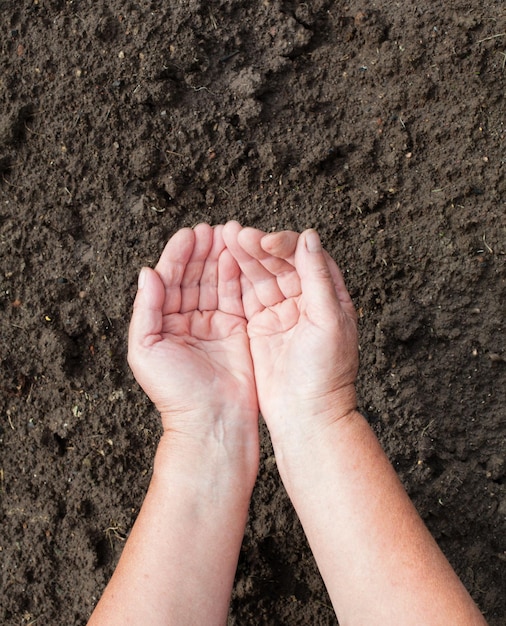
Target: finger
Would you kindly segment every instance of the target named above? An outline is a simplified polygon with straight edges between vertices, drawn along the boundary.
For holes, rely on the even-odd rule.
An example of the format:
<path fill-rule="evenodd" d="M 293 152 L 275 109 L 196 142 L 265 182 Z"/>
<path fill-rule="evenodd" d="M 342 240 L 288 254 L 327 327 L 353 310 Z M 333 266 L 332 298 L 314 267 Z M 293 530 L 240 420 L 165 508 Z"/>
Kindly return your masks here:
<path fill-rule="evenodd" d="M 335 271 L 331 272 L 317 232 L 311 229 L 304 232 L 299 238 L 295 254 L 295 264 L 301 280 L 303 303 L 304 310 L 309 319 L 319 325 L 326 325 L 331 319 L 335 319 L 336 310 L 340 310 L 340 303 L 337 296 L 335 282 Z"/>
<path fill-rule="evenodd" d="M 238 234 L 238 240 L 242 248 L 258 261 L 262 261 L 265 268 L 269 270 L 272 274 L 279 275 L 285 272 L 293 269 L 293 265 L 282 259 L 266 251 L 262 246 L 262 242 L 268 235 L 263 231 L 254 228 L 244 227 Z"/>
<path fill-rule="evenodd" d="M 242 299 L 241 283 L 240 282 L 241 270 L 235 259 L 228 249 L 224 249 L 220 255 L 219 259 L 218 274 L 218 286 L 217 290 L 218 296 L 218 308 L 222 312 L 242 317 L 245 317 Z"/>
<path fill-rule="evenodd" d="M 334 285 L 335 291 L 338 299 L 344 312 L 352 318 L 356 318 L 356 312 L 355 307 L 347 289 L 342 272 L 341 271 L 333 259 L 325 252 L 325 256 Z"/>
<path fill-rule="evenodd" d="M 195 235 L 193 231 L 187 227 L 178 231 L 169 239 L 155 268 L 161 279 L 165 288 L 165 297 L 163 305 L 163 314 L 168 314 L 180 311 L 181 305 L 181 284 L 189 259 L 191 258 L 195 242 Z"/>
<path fill-rule="evenodd" d="M 281 231 L 266 234 L 262 239 L 260 243 L 262 248 L 271 255 L 284 259 L 289 264 L 294 265 L 294 256 L 300 234 L 293 231 Z M 324 254 L 327 260 L 333 262 L 332 257 L 324 250 Z"/>
<path fill-rule="evenodd" d="M 294 257 L 299 234 L 292 231 L 283 231 L 266 234 L 260 242 L 262 249 L 274 256 L 280 257 L 290 264 L 294 264 Z M 327 263 L 334 285 L 337 296 L 341 304 L 348 315 L 355 317 L 356 313 L 353 303 L 346 288 L 342 274 L 332 257 L 324 250 L 323 253 Z"/>
<path fill-rule="evenodd" d="M 218 307 L 218 262 L 220 255 L 225 248 L 225 245 L 222 234 L 223 226 L 220 225 L 213 228 L 213 241 L 208 256 L 205 261 L 200 282 L 200 288 L 198 308 L 202 311 L 215 311 Z"/>
<path fill-rule="evenodd" d="M 149 268 L 143 268 L 139 274 L 138 289 L 134 303 L 132 316 L 129 329 L 129 351 L 130 355 L 135 353 L 134 349 L 136 346 L 143 347 L 151 345 L 159 336 L 162 330 L 162 311 L 165 299 L 165 287 L 161 278 L 156 271 Z"/>
<path fill-rule="evenodd" d="M 254 288 L 250 280 L 242 273 L 241 274 L 240 279 L 242 295 L 243 307 L 245 316 L 248 321 L 255 315 L 265 309 L 265 308 L 258 299 Z"/>
<path fill-rule="evenodd" d="M 213 229 L 207 224 L 202 223 L 197 225 L 194 229 L 195 242 L 192 254 L 187 264 L 181 284 L 181 305 L 180 312 L 182 313 L 198 309 L 200 293 L 200 283 L 204 267 L 213 243 Z"/>
<path fill-rule="evenodd" d="M 238 236 L 242 228 L 237 222 L 229 222 L 224 226 L 223 235 L 227 247 L 233 255 L 245 276 L 249 279 L 255 291 L 257 298 L 263 306 L 271 306 L 285 299 L 285 297 L 279 287 L 275 276 L 264 267 L 261 263 L 242 248 L 238 241 Z"/>
<path fill-rule="evenodd" d="M 286 260 L 292 264 L 294 263 L 294 256 L 299 236 L 299 233 L 291 231 L 281 231 L 279 232 L 269 233 L 262 238 L 261 243 L 262 248 L 271 255 Z"/>
<path fill-rule="evenodd" d="M 286 298 L 299 295 L 301 291 L 300 286 L 300 280 L 293 264 L 264 250 L 262 243 L 265 237 L 265 232 L 252 228 L 244 228 L 238 234 L 238 241 L 242 248 L 252 257 L 262 264 L 262 266 L 275 276 L 280 290 Z M 290 233 L 295 235 L 297 233 Z"/>

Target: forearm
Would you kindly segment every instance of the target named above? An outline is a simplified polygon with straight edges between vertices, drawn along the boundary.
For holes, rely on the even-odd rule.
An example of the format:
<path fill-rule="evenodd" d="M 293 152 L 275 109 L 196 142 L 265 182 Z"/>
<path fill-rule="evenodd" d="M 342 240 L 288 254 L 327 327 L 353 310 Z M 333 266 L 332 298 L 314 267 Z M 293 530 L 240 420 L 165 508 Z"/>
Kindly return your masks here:
<path fill-rule="evenodd" d="M 276 457 L 282 479 L 298 513 L 342 626 L 386 623 L 403 626 L 424 624 L 428 626 L 452 624 L 466 626 L 486 624 L 484 620 L 421 520 L 366 421 L 356 412 L 330 425 L 322 433 L 296 445 L 292 441 L 286 446 L 275 444 Z"/>
<path fill-rule="evenodd" d="M 178 625 L 203 623 L 215 625 L 226 623 L 230 596 L 248 512 L 249 501 L 256 473 L 254 465 L 248 460 L 231 459 L 228 449 L 216 444 L 199 447 L 187 446 L 171 441 L 165 434 L 157 453 L 152 481 L 140 512 L 126 545 L 117 568 L 91 620 L 90 625 L 136 624 L 155 625 Z"/>

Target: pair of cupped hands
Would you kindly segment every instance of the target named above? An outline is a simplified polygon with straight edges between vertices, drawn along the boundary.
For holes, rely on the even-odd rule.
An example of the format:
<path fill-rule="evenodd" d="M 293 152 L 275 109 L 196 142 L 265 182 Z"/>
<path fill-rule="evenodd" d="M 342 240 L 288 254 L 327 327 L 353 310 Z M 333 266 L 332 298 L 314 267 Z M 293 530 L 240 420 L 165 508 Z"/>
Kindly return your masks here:
<path fill-rule="evenodd" d="M 265 233 L 253 228 L 244 228 L 236 221 L 214 227 L 204 224 L 178 230 L 168 242 L 154 270 L 146 267 L 141 270 L 129 332 L 129 363 L 136 379 L 160 412 L 165 433 L 202 442 L 255 439 L 259 410 L 265 419 L 273 442 L 308 437 L 352 412 L 356 407 L 355 384 L 358 365 L 358 348 L 356 314 L 339 268 L 322 248 L 317 231 Z"/>

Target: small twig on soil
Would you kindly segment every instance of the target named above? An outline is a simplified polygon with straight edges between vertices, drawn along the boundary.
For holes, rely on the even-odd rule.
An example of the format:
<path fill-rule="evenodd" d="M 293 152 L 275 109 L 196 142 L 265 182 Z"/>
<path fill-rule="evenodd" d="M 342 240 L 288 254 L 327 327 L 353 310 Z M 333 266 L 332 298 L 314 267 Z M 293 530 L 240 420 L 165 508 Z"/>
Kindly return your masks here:
<path fill-rule="evenodd" d="M 240 53 L 240 51 L 238 50 L 234 50 L 234 51 L 220 58 L 219 61 L 220 63 L 224 63 L 229 60 L 236 56 L 236 55 Z"/>
<path fill-rule="evenodd" d="M 110 542 L 111 550 L 113 550 L 113 546 L 112 537 L 113 536 L 121 541 L 126 541 L 126 535 L 119 526 L 113 526 L 106 529 L 105 532 L 107 538 Z"/>
<path fill-rule="evenodd" d="M 3 182 L 4 182 L 11 187 L 15 188 L 16 189 L 23 189 L 22 187 L 9 182 L 5 177 L 6 176 L 2 176 Z"/>
<path fill-rule="evenodd" d="M 126 539 L 125 535 L 120 526 L 110 526 L 112 527 L 108 527 L 105 531 L 106 534 L 111 534 L 111 533 L 117 538 L 123 541 Z"/>
<path fill-rule="evenodd" d="M 25 121 L 24 126 L 25 130 L 32 134 L 42 138 L 46 138 L 46 135 L 37 132 L 30 128 Z"/>
<path fill-rule="evenodd" d="M 187 158 L 186 155 L 183 154 L 175 151 L 169 150 L 164 150 L 164 154 L 166 155 L 170 154 L 171 155 L 177 156 L 181 158 Z"/>
<path fill-rule="evenodd" d="M 208 88 L 205 86 L 199 86 L 197 87 L 190 84 L 187 84 L 187 86 L 195 92 L 206 91 L 212 95 L 216 96 L 218 95 L 217 93 L 212 91 Z"/>
<path fill-rule="evenodd" d="M 26 331 L 26 328 L 20 325 L 13 323 L 10 324 L 10 325 L 15 328 L 19 329 L 20 330 Z"/>
<path fill-rule="evenodd" d="M 210 10 L 209 12 L 209 17 L 214 30 L 217 30 L 218 26 L 215 18 L 212 12 Z"/>
<path fill-rule="evenodd" d="M 487 244 L 485 237 L 486 237 L 484 233 L 482 239 L 485 247 L 490 254 L 493 254 L 494 252 L 492 248 Z"/>
<path fill-rule="evenodd" d="M 487 41 L 497 38 L 504 37 L 506 36 L 506 33 L 499 33 L 501 34 L 496 34 L 485 38 L 480 40 L 477 42 L 478 44 Z"/>

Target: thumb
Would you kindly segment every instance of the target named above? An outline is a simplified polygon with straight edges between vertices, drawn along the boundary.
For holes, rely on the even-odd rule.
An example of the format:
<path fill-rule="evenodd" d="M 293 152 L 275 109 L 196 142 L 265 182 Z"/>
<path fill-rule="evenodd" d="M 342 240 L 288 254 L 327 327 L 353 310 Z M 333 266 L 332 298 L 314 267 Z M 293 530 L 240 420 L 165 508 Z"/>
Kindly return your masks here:
<path fill-rule="evenodd" d="M 295 266 L 300 278 L 304 309 L 309 319 L 318 325 L 328 323 L 329 319 L 335 320 L 336 312 L 340 307 L 336 292 L 334 281 L 318 233 L 312 229 L 304 232 L 299 238 L 295 255 Z"/>
<path fill-rule="evenodd" d="M 129 331 L 129 352 L 135 351 L 135 347 L 146 347 L 152 345 L 158 339 L 162 329 L 162 309 L 165 297 L 165 290 L 161 279 L 157 272 L 149 268 L 145 267 L 141 269 L 138 280 L 138 289 L 134 303 L 132 316 Z"/>

